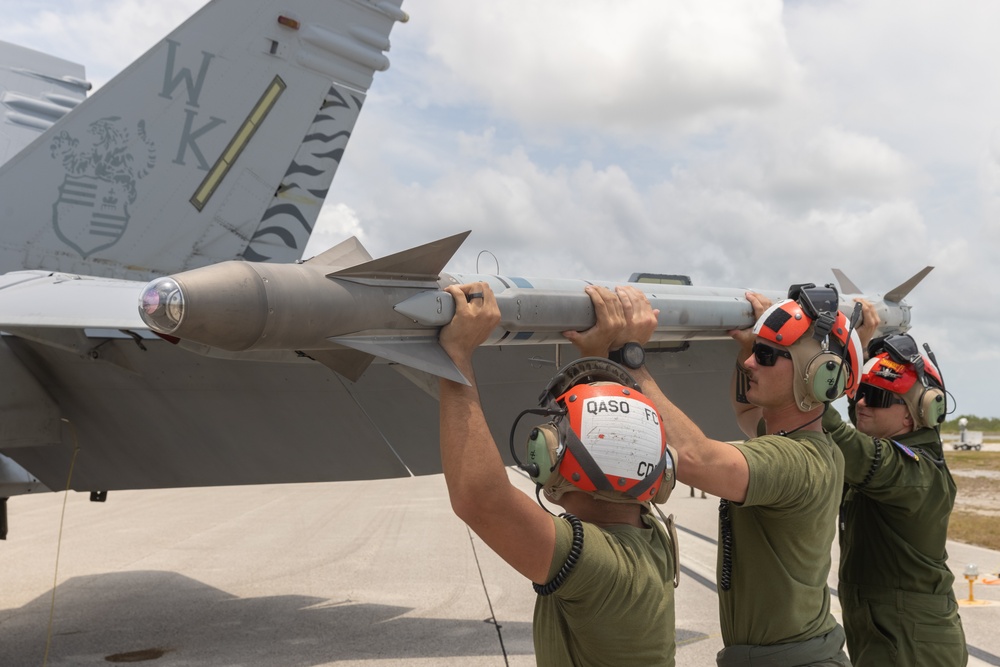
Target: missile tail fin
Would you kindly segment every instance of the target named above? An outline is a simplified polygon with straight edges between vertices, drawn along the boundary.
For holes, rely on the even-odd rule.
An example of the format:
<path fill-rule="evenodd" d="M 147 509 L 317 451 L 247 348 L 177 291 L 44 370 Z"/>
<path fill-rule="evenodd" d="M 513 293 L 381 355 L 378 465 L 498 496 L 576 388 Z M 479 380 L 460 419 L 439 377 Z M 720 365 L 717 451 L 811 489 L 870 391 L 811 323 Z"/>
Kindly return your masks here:
<path fill-rule="evenodd" d="M 437 335 L 401 338 L 393 338 L 385 336 L 371 337 L 343 336 L 331 338 L 331 341 L 347 347 L 447 379 L 468 385 L 472 384 L 460 371 L 438 342 Z"/>
<path fill-rule="evenodd" d="M 832 271 L 840 287 L 841 294 L 860 294 L 864 292 L 850 280 L 843 271 L 833 268 Z"/>
<path fill-rule="evenodd" d="M 884 299 L 886 301 L 897 303 L 907 296 L 917 284 L 919 284 L 934 267 L 927 266 L 909 279 L 885 294 Z"/>
<path fill-rule="evenodd" d="M 353 350 L 312 350 L 304 352 L 309 357 L 322 364 L 350 380 L 356 382 L 374 359 L 373 355 Z"/>
<path fill-rule="evenodd" d="M 331 278 L 363 278 L 387 280 L 436 281 L 447 263 L 472 231 L 468 231 L 374 260 L 339 270 L 326 275 Z"/>
<path fill-rule="evenodd" d="M 349 267 L 371 261 L 372 257 L 357 238 L 352 236 L 348 239 L 325 251 L 305 261 L 304 263 L 313 263 L 319 265 L 327 265 L 337 268 Z"/>

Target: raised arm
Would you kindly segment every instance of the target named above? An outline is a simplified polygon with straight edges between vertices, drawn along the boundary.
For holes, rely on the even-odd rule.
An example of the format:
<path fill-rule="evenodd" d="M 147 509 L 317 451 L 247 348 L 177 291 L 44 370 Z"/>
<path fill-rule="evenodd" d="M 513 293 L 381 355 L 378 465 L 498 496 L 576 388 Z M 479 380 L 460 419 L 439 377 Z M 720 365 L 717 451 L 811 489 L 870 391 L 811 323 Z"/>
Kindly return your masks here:
<path fill-rule="evenodd" d="M 444 379 L 440 380 L 440 422 L 442 466 L 453 510 L 468 525 L 502 558 L 524 576 L 537 583 L 546 583 L 555 547 L 555 528 L 551 516 L 530 498 L 511 484 L 483 413 L 472 364 L 473 353 L 500 321 L 500 312 L 493 292 L 485 282 L 445 288 L 455 299 L 456 311 L 453 320 L 440 331 L 440 343 L 472 386 Z"/>

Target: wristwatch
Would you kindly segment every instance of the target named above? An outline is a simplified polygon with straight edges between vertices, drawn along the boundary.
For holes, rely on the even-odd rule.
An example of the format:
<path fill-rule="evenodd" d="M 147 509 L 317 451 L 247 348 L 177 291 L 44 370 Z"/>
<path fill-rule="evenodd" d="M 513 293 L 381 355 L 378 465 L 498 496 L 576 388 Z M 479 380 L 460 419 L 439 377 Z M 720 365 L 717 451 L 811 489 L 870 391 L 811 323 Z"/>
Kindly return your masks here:
<path fill-rule="evenodd" d="M 644 348 L 638 342 L 626 342 L 620 349 L 609 352 L 609 359 L 626 367 L 632 369 L 637 369 L 643 366 L 645 358 Z"/>

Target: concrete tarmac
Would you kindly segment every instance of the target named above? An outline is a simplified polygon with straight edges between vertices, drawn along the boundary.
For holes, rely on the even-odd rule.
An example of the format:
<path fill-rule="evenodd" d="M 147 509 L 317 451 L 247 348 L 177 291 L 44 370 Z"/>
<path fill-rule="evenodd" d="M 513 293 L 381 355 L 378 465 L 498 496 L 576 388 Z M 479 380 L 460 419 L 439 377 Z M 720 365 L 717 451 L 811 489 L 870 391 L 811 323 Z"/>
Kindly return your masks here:
<path fill-rule="evenodd" d="M 10 536 L 0 546 L 0 667 L 74 666 L 138 663 L 165 667 L 263 665 L 288 667 L 341 666 L 533 666 L 531 626 L 534 597 L 530 584 L 501 561 L 452 514 L 441 475 L 408 479 L 344 483 L 111 492 L 106 503 L 91 503 L 85 494 L 48 494 L 10 499 Z M 715 588 L 717 498 L 690 497 L 688 488 L 680 483 L 664 509 L 678 518 L 682 576 L 676 599 L 678 666 L 711 667 L 721 644 Z M 976 563 L 982 576 L 974 586 L 974 603 L 961 608 L 973 666 L 1000 665 L 1000 586 L 981 582 L 1000 573 L 1000 552 L 949 542 L 950 563 L 956 574 L 956 597 L 967 600 L 970 587 L 962 575 L 967 564 Z M 510 479 L 530 493 L 533 485 L 512 469 Z M 835 570 L 829 584 L 836 589 Z"/>

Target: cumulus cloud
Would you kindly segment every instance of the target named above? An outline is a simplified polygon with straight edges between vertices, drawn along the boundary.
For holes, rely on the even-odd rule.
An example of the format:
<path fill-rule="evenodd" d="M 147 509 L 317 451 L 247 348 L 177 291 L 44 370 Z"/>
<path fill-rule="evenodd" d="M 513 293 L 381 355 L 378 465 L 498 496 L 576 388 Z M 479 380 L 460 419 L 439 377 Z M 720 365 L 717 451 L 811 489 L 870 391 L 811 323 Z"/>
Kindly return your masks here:
<path fill-rule="evenodd" d="M 485 8 L 474 3 L 429 3 L 414 7 L 413 30 L 420 30 L 428 52 L 441 66 L 429 89 L 449 99 L 487 103 L 503 114 L 524 122 L 644 132 L 659 126 L 698 123 L 740 110 L 777 103 L 795 82 L 798 69 L 785 40 L 780 1 L 748 3 L 731 0 L 671 3 L 630 0 L 592 3 L 585 9 L 568 0 L 541 2 L 511 0 Z"/>
<path fill-rule="evenodd" d="M 318 217 L 314 232 L 311 236 L 303 252 L 303 258 L 308 258 L 319 254 L 352 237 L 357 238 L 362 245 L 366 245 L 367 236 L 360 220 L 356 212 L 345 204 L 340 203 L 325 206 L 321 211 Z"/>

